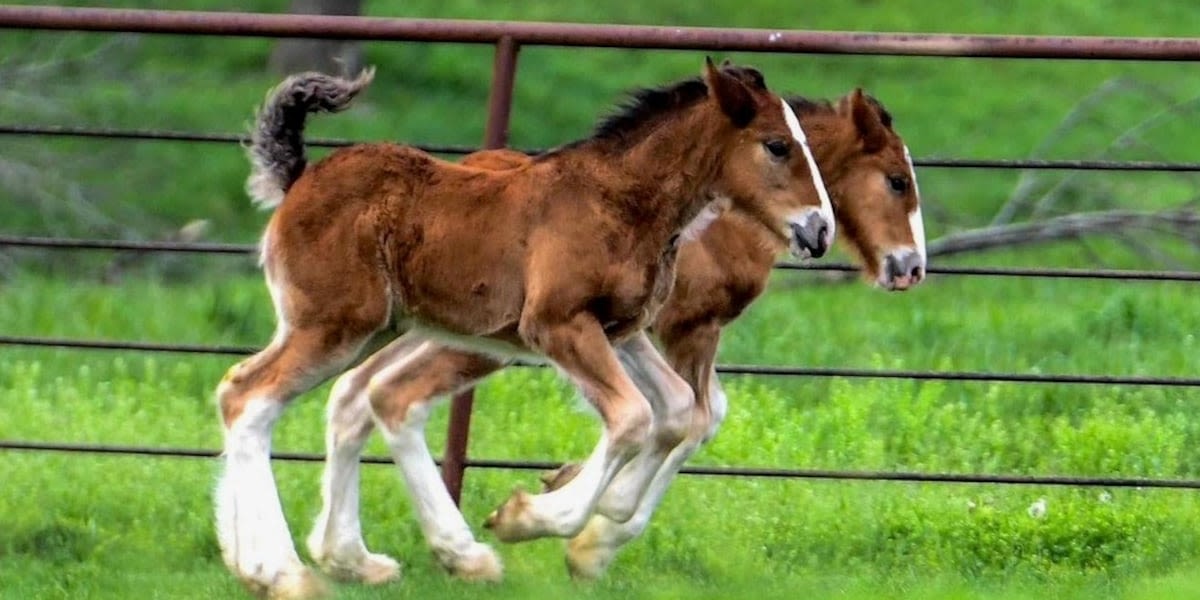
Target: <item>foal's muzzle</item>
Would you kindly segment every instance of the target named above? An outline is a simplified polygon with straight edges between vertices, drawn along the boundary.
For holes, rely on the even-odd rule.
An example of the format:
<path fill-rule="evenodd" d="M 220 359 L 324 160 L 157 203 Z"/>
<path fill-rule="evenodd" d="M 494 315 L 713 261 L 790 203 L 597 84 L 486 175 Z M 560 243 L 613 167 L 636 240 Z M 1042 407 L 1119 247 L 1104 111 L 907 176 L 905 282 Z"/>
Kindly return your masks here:
<path fill-rule="evenodd" d="M 903 291 L 921 282 L 925 275 L 925 261 L 921 254 L 909 248 L 902 248 L 888 253 L 884 258 L 884 263 L 880 275 L 879 286 L 892 291 Z"/>
<path fill-rule="evenodd" d="M 815 209 L 806 213 L 799 219 L 794 221 L 790 220 L 788 224 L 791 231 L 791 253 L 799 258 L 820 258 L 827 252 L 832 242 L 831 238 L 832 226 L 820 211 Z"/>

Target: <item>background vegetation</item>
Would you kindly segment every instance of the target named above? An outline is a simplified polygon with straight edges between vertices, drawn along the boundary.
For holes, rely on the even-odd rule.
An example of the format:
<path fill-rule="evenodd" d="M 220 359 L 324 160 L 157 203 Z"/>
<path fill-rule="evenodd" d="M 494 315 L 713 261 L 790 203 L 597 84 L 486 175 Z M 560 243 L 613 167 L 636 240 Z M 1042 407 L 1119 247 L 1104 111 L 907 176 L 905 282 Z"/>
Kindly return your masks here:
<path fill-rule="evenodd" d="M 615 597 L 1047 598 L 1200 598 L 1200 502 L 1186 491 L 681 478 L 649 532 L 626 551 L 606 581 L 584 587 L 568 583 L 556 541 L 501 548 L 509 572 L 506 583 L 484 589 L 448 581 L 430 559 L 393 470 L 374 466 L 363 477 L 368 542 L 406 563 L 407 580 L 378 589 L 342 587 L 343 597 Z M 1200 425 L 1193 416 L 1200 393 L 1189 389 L 728 377 L 732 406 L 726 427 L 696 463 L 827 468 L 1178 477 L 1200 476 Z M 721 352 L 726 363 L 1194 376 L 1200 313 L 1190 284 L 935 277 L 914 292 L 897 295 L 780 273 L 767 296 L 730 329 Z M 1193 142 L 1200 85 L 1189 65 L 1102 61 L 1031 61 L 736 54 L 729 57 L 761 67 L 774 89 L 832 98 L 862 85 L 885 103 L 917 156 L 1026 157 L 1200 160 Z M 12 453 L 0 457 L 0 596 L 15 598 L 229 597 L 239 592 L 219 561 L 210 525 L 214 462 Z M 235 132 L 243 130 L 263 92 L 279 78 L 266 70 L 269 40 L 6 31 L 0 38 L 0 122 Z M 157 239 L 204 218 L 210 241 L 253 242 L 265 219 L 244 197 L 245 160 L 237 146 L 6 137 L 0 147 L 0 222 L 4 233 Z M 267 295 L 250 258 L 156 258 L 114 272 L 109 255 L 0 251 L 0 334 L 258 345 L 268 340 L 273 324 Z M 364 7 L 372 15 L 890 31 L 1174 36 L 1194 34 L 1195 6 L 1182 0 L 1147 4 L 1079 0 L 958 3 L 848 1 L 820 6 L 764 0 L 662 3 L 441 0 L 370 0 Z M 0 349 L 0 438 L 213 448 L 220 444 L 211 391 L 232 358 L 13 349 Z M 365 62 L 378 66 L 377 81 L 351 112 L 314 121 L 309 135 L 474 145 L 482 136 L 491 60 L 490 47 L 365 43 Z M 1178 208 L 1195 204 L 1197 180 L 1188 174 L 1026 172 L 922 169 L 920 177 L 931 238 L 1007 219 L 1019 222 L 1079 211 Z M 577 138 L 630 87 L 660 83 L 698 72 L 703 53 L 527 48 L 521 52 L 511 134 L 514 147 L 542 147 Z M 566 386 L 544 372 L 513 369 L 482 385 L 470 450 L 476 457 L 575 459 L 591 448 L 597 429 Z M 1196 247 L 1184 239 L 1141 229 L 1125 235 L 964 255 L 957 265 L 1197 268 Z M 298 542 L 316 513 L 319 468 L 285 463 L 276 467 L 285 506 Z M 298 401 L 279 426 L 276 449 L 320 451 L 324 387 Z M 470 522 L 477 523 L 516 485 L 534 486 L 533 473 L 470 471 L 463 503 Z M 92 5 L 281 12 L 284 2 L 120 1 Z M 441 448 L 445 412 L 430 427 L 432 447 Z M 1029 506 L 1045 499 L 1045 516 L 1030 516 Z"/>

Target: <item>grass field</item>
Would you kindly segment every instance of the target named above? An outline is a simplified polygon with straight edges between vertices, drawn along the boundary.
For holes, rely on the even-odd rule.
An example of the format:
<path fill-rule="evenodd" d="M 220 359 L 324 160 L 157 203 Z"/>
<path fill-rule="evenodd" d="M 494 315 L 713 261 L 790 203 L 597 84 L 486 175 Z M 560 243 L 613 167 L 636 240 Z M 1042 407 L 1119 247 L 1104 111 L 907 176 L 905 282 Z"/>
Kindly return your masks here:
<path fill-rule="evenodd" d="M 1172 597 L 1147 593 L 1200 583 L 1189 575 L 1200 554 L 1195 526 L 1200 506 L 1192 492 L 774 481 L 686 478 L 677 483 L 649 535 L 629 548 L 607 582 L 586 589 L 593 597 L 727 595 L 749 589 L 775 598 L 800 590 L 836 597 L 1043 597 L 1050 589 L 1068 597 Z M 1186 477 L 1197 475 L 1196 391 L 1023 385 L 753 379 L 730 377 L 732 413 L 719 438 L 697 458 L 699 463 L 830 468 Z M 795 309 L 813 292 L 780 286 L 731 331 L 721 358 L 729 362 L 1102 373 L 1185 373 L 1196 344 L 1200 313 L 1166 310 L 1189 305 L 1187 286 L 1146 284 L 1113 291 L 1101 283 L 990 281 L 991 293 L 1008 299 L 1003 308 L 981 300 L 947 312 L 942 299 L 966 296 L 979 282 L 944 278 L 918 293 L 893 297 L 854 286 L 821 290 L 822 300 L 860 317 L 853 331 L 829 316 L 806 318 Z M 0 496 L 6 526 L 0 537 L 0 564 L 14 597 L 122 597 L 152 589 L 158 597 L 203 597 L 231 587 L 219 565 L 209 523 L 212 462 L 8 453 L 0 464 L 9 492 Z M 220 445 L 209 392 L 230 359 L 6 350 L 0 384 L 6 407 L 0 438 L 205 447 Z M 271 328 L 260 284 L 248 277 L 183 287 L 143 281 L 110 287 L 42 279 L 15 281 L 6 293 L 6 333 L 254 344 Z M 364 505 L 370 543 L 405 560 L 412 580 L 378 591 L 347 589 L 345 597 L 475 595 L 506 597 L 567 593 L 555 542 L 503 548 L 510 582 L 486 592 L 444 581 L 424 549 L 392 470 L 376 466 L 366 471 Z M 483 385 L 470 452 L 477 457 L 569 459 L 583 455 L 595 437 L 594 426 L 562 383 L 542 372 L 515 369 Z M 300 540 L 316 512 L 317 467 L 287 463 L 277 469 L 289 518 Z M 279 428 L 277 450 L 321 451 L 322 389 L 290 411 Z M 476 524 L 515 484 L 534 485 L 534 474 L 471 471 L 463 507 Z M 1044 519 L 1030 518 L 1026 507 L 1043 496 L 1050 507 Z M 433 447 L 441 447 L 443 419 L 430 426 Z"/>
<path fill-rule="evenodd" d="M 529 598 L 1030 598 L 1200 599 L 1200 502 L 1192 491 L 680 478 L 646 536 L 628 547 L 605 581 L 583 586 L 567 580 L 557 541 L 500 547 L 509 574 L 501 585 L 481 587 L 449 581 L 426 551 L 397 476 L 389 467 L 370 467 L 363 474 L 367 542 L 405 563 L 405 581 L 376 589 L 342 586 L 340 598 Z M 1200 477 L 1200 392 L 1196 389 L 727 377 L 732 411 L 719 437 L 695 458 L 698 464 L 1158 477 Z M 727 333 L 720 358 L 732 363 L 1102 374 L 1194 376 L 1200 315 L 1193 284 L 935 277 L 913 293 L 895 295 L 780 273 L 769 294 Z M 1200 84 L 1187 65 L 739 55 L 764 69 L 772 87 L 826 97 L 863 84 L 887 104 L 916 155 L 1160 158 L 1199 160 L 1192 142 Z M 211 524 L 214 461 L 0 453 L 0 598 L 224 598 L 241 594 L 220 563 Z M 237 131 L 275 76 L 265 73 L 266 40 L 5 33 L 0 44 L 0 121 Z M 198 217 L 212 220 L 215 240 L 251 242 L 264 221 L 240 191 L 247 167 L 238 149 L 226 146 L 5 138 L 0 153 L 0 220 L 3 232 L 148 238 Z M 98 281 L 107 256 L 0 254 L 0 334 L 257 345 L 269 338 L 273 325 L 267 294 L 250 261 L 231 257 L 155 261 L 109 286 Z M 211 390 L 234 358 L 2 348 L 0 356 L 0 438 L 215 448 L 221 443 Z M 1195 10 L 1190 2 L 978 2 L 953 11 L 929 2 L 847 2 L 818 7 L 759 0 L 666 4 L 445 1 L 367 1 L 370 14 L 668 24 L 917 31 L 1153 35 L 1193 35 Z M 470 144 L 481 138 L 491 52 L 488 48 L 371 43 L 365 48 L 380 77 L 355 110 L 315 122 L 310 135 Z M 626 89 L 693 74 L 702 53 L 523 49 L 512 130 L 514 146 L 545 146 L 576 137 Z M 932 236 L 985 224 L 1023 181 L 1043 192 L 1062 182 L 1056 213 L 1109 206 L 1146 209 L 1189 202 L 1198 194 L 1192 176 L 1149 174 L 1028 174 L 924 169 L 920 175 Z M 474 457 L 567 460 L 585 455 L 597 428 L 566 385 L 542 371 L 512 369 L 481 386 L 470 450 Z M 992 252 L 959 260 L 965 264 L 1162 267 L 1126 244 L 1094 241 Z M 317 511 L 319 466 L 281 463 L 276 471 L 292 531 L 300 543 Z M 278 427 L 277 451 L 321 451 L 324 387 L 301 398 Z M 535 473 L 470 470 L 462 505 L 476 525 L 517 485 L 535 486 Z M 124 1 L 92 4 L 274 11 L 276 2 Z M 1195 248 L 1163 244 L 1175 266 L 1197 268 Z M 430 426 L 430 445 L 442 448 L 446 414 L 441 411 Z M 1028 506 L 1045 498 L 1045 517 L 1030 517 Z M 1059 136 L 1054 128 L 1069 118 L 1078 122 Z M 1120 90 L 1085 106 L 1100 89 Z M 1109 149 L 1122 132 L 1137 133 Z"/>

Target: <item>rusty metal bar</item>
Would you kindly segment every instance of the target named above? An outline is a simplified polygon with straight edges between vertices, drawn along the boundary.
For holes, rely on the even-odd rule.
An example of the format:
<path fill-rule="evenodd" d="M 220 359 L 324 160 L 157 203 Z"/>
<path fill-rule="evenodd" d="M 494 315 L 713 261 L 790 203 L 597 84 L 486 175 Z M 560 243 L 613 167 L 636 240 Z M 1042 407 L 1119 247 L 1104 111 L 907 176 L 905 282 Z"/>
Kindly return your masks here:
<path fill-rule="evenodd" d="M 869 471 L 732 466 L 685 466 L 679 472 L 685 475 L 797 479 L 939 483 L 1011 484 L 1024 485 L 1087 486 L 1130 488 L 1184 489 L 1200 489 L 1200 479 L 1104 476 L 1041 475 L 894 471 Z M 217 449 L 98 444 L 75 442 L 0 440 L 0 451 L 51 452 L 116 456 L 207 459 L 218 457 L 221 451 Z M 469 462 L 472 468 L 544 471 L 559 468 L 562 462 L 546 460 L 478 459 Z M 272 452 L 272 460 L 307 463 L 319 463 L 325 460 L 324 454 L 299 452 Z M 360 463 L 371 465 L 392 465 L 392 459 L 385 456 L 361 456 Z"/>
<path fill-rule="evenodd" d="M 249 135 L 242 134 L 151 129 L 123 129 L 119 128 L 54 125 L 15 124 L 13 125 L 0 125 L 0 135 L 64 137 L 144 141 L 167 141 L 213 143 L 244 144 L 249 142 Z M 304 142 L 305 146 L 330 148 L 347 147 L 355 144 L 376 142 L 381 140 L 357 139 L 305 138 Z M 441 154 L 467 154 L 478 149 L 472 146 L 411 143 L 410 145 L 430 153 Z M 1200 171 L 1200 167 L 1194 170 Z"/>
<path fill-rule="evenodd" d="M 1124 161 L 1100 159 L 1026 159 L 947 157 L 913 157 L 914 165 L 918 167 L 968 169 L 1019 169 L 1153 172 L 1200 172 L 1200 162 L 1151 161 L 1147 160 Z M 242 134 L 151 129 L 130 129 L 102 127 L 20 124 L 0 124 L 0 136 L 39 136 L 148 141 L 169 141 L 215 143 L 246 143 L 249 138 Z M 430 153 L 441 154 L 468 154 L 482 149 L 474 146 L 409 142 L 398 140 Z M 368 143 L 378 140 L 362 139 L 310 138 L 303 142 L 310 147 L 344 147 L 359 143 Z M 515 148 L 527 154 L 537 154 L 545 152 L 547 148 Z"/>
<path fill-rule="evenodd" d="M 258 245 L 211 242 L 190 242 L 68 238 L 0 234 L 0 248 L 7 247 L 65 251 L 82 250 L 93 250 L 117 252 L 147 252 L 209 254 L 250 256 L 258 251 Z M 1105 269 L 1034 267 L 950 266 L 929 266 L 927 273 L 934 275 L 1009 277 L 1033 277 L 1130 281 L 1200 282 L 1200 272 L 1175 270 Z M 816 262 L 810 263 L 780 262 L 773 265 L 776 269 L 794 271 L 857 272 L 858 268 L 853 264 Z"/>
<path fill-rule="evenodd" d="M 484 147 L 488 149 L 502 148 L 507 145 L 517 58 L 520 47 L 513 37 L 505 36 L 497 43 L 494 60 L 493 83 L 490 93 L 488 107 L 488 115 L 485 134 Z"/>
<path fill-rule="evenodd" d="M 506 37 L 521 45 L 541 45 L 656 49 L 870 55 L 943 56 L 970 57 L 1190 61 L 1200 60 L 1200 38 L 981 35 L 910 33 L 889 33 L 616 25 L 425 19 L 397 19 L 370 17 L 85 8 L 44 6 L 0 6 L 0 28 L 276 37 L 476 43 L 497 44 Z"/>
<path fill-rule="evenodd" d="M 1121 386 L 1156 386 L 1178 388 L 1200 388 L 1200 377 L 1146 375 L 1057 373 L 1048 374 L 1023 372 L 902 370 L 874 369 L 850 367 L 731 364 L 718 364 L 715 369 L 718 374 L 782 377 L 796 377 L 898 379 L 927 381 L 987 382 Z M 260 348 L 245 346 L 90 339 L 52 338 L 0 334 L 0 346 L 12 346 L 36 348 L 56 348 L 77 350 L 154 352 L 183 354 L 249 356 Z M 521 361 L 514 361 L 511 366 L 522 368 L 546 368 L 544 364 Z"/>
<path fill-rule="evenodd" d="M 493 77 L 488 106 L 488 116 L 485 133 L 484 146 L 489 149 L 504 147 L 507 142 L 516 67 L 519 46 L 513 38 L 505 36 L 496 45 L 493 68 Z M 460 501 L 463 478 L 468 464 L 467 451 L 471 416 L 475 392 L 471 389 L 456 395 L 451 402 L 446 448 L 442 464 L 442 478 L 456 505 Z"/>

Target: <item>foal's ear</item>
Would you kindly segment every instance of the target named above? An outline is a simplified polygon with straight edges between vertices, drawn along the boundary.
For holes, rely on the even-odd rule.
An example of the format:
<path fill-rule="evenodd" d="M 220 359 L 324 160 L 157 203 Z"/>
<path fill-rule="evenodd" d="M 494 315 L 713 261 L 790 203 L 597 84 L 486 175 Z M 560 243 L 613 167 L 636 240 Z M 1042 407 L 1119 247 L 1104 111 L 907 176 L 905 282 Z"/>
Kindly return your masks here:
<path fill-rule="evenodd" d="M 715 67 L 710 57 L 706 57 L 706 62 L 703 76 L 711 95 L 715 98 L 722 110 L 737 128 L 746 127 L 753 119 L 757 111 L 756 103 L 752 93 L 742 82 L 735 77 Z"/>
<path fill-rule="evenodd" d="M 887 143 L 887 129 L 881 119 L 879 112 L 865 97 L 861 88 L 856 88 L 839 102 L 838 111 L 842 116 L 850 118 L 854 124 L 863 143 L 865 152 L 872 152 L 882 149 Z"/>

